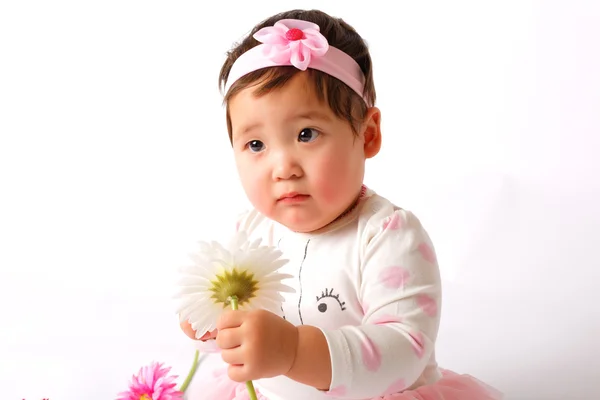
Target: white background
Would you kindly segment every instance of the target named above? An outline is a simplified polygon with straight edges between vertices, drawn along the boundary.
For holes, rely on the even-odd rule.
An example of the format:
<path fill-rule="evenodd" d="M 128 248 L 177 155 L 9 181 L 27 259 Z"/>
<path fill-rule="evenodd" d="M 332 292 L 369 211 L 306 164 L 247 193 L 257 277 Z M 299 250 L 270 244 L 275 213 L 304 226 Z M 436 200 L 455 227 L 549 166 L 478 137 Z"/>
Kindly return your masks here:
<path fill-rule="evenodd" d="M 509 399 L 600 399 L 600 258 L 598 254 L 600 219 L 600 115 L 600 3 L 594 1 L 402 2 L 375 7 L 376 2 L 321 1 L 220 1 L 213 4 L 187 1 L 55 1 L 3 1 L 0 6 L 0 394 L 1 400 L 107 400 L 126 387 L 131 374 L 151 360 L 165 361 L 178 375 L 185 375 L 193 357 L 193 343 L 180 332 L 171 298 L 176 268 L 184 264 L 199 239 L 223 239 L 233 225 L 233 215 L 247 205 L 237 181 L 229 148 L 217 78 L 226 50 L 259 20 L 284 9 L 318 7 L 351 23 L 370 42 L 385 140 L 382 152 L 368 164 L 367 185 L 420 216 L 435 242 L 445 282 L 444 312 L 438 347 L 439 362 L 445 367 L 477 376 L 503 390 Z"/>

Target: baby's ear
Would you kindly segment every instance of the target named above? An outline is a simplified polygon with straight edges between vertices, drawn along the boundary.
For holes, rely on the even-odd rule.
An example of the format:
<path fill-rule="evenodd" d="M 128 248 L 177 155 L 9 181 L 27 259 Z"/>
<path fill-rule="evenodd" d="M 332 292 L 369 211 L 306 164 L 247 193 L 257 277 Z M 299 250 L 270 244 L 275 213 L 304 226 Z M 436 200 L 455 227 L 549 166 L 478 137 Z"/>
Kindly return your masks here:
<path fill-rule="evenodd" d="M 381 113 L 377 107 L 372 107 L 368 109 L 362 126 L 364 138 L 364 153 L 366 158 L 371 158 L 378 154 L 381 147 L 381 140 L 382 142 L 380 125 Z"/>

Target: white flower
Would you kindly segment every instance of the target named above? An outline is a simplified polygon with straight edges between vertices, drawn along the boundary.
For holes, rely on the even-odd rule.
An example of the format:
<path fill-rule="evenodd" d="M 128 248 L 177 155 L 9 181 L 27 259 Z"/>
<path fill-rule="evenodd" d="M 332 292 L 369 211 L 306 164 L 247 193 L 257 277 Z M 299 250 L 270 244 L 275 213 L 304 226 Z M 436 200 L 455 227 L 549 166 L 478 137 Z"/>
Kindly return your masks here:
<path fill-rule="evenodd" d="M 230 296 L 237 296 L 239 310 L 265 309 L 278 314 L 281 310 L 281 304 L 284 300 L 280 292 L 294 292 L 294 289 L 282 283 L 282 280 L 294 276 L 276 272 L 289 261 L 278 258 L 283 254 L 274 247 L 260 245 L 260 238 L 250 243 L 245 232 L 238 232 L 226 248 L 216 242 L 200 242 L 200 251 L 190 255 L 195 264 L 182 269 L 184 276 L 180 282 L 180 290 L 176 297 L 181 300 L 178 310 L 181 322 L 188 321 L 196 332 L 196 337 L 199 338 L 205 333 L 215 329 L 217 320 L 224 309 L 230 305 Z"/>

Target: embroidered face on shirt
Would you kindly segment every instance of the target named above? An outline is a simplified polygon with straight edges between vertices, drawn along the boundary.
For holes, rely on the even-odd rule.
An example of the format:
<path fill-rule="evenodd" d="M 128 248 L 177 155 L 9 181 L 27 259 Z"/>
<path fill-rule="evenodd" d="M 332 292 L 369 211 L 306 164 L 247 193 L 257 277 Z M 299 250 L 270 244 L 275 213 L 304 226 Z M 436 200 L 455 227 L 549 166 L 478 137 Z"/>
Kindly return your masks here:
<path fill-rule="evenodd" d="M 340 299 L 340 294 L 335 294 L 333 288 L 330 289 L 326 288 L 321 294 L 320 296 L 316 296 L 316 302 L 318 311 L 324 314 L 329 313 L 341 312 L 346 310 L 345 302 Z"/>

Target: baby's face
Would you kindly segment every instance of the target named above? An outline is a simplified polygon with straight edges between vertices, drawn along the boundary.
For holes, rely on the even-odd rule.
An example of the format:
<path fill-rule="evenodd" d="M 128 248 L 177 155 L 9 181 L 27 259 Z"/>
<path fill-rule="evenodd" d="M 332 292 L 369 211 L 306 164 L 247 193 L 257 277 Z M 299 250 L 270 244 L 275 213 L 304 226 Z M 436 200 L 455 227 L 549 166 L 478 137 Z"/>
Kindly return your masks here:
<path fill-rule="evenodd" d="M 257 98 L 253 93 L 254 87 L 250 87 L 235 95 L 229 102 L 229 109 L 232 126 L 233 149 L 239 175 L 244 189 L 250 201 L 259 212 L 295 231 L 308 232 L 321 228 L 335 219 L 349 207 L 358 195 L 363 181 L 365 161 L 364 136 L 360 130 L 357 138 L 348 122 L 335 116 L 326 103 L 320 103 L 304 73 L 299 73 L 282 88 Z"/>

